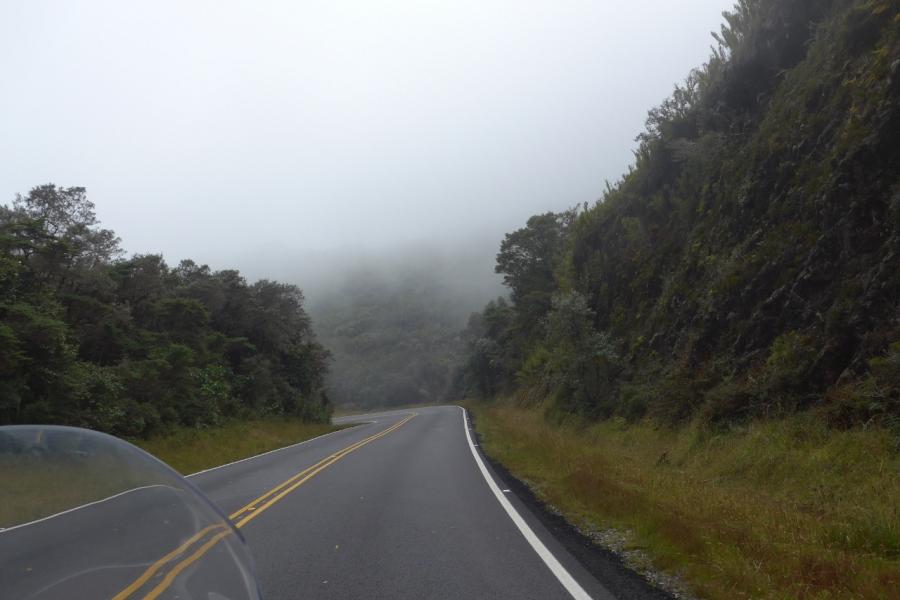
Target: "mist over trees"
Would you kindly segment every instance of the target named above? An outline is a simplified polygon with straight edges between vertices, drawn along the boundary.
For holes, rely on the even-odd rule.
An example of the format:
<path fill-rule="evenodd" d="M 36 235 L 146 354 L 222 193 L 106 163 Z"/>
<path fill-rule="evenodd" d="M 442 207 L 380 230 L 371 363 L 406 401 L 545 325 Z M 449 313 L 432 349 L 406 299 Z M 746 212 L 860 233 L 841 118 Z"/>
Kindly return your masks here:
<path fill-rule="evenodd" d="M 698 416 L 709 423 L 778 416 L 813 408 L 834 425 L 900 421 L 900 275 L 900 170 L 900 3 L 888 0 L 742 0 L 727 14 L 708 63 L 691 73 L 660 106 L 650 111 L 631 170 L 593 206 L 577 215 L 538 215 L 505 239 L 496 265 L 511 293 L 511 300 L 495 300 L 470 320 L 466 333 L 467 356 L 462 376 L 463 394 L 488 397 L 512 393 L 525 401 L 548 401 L 549 411 L 591 418 L 618 416 L 678 423 Z"/>
<path fill-rule="evenodd" d="M 380 407 L 445 401 L 453 395 L 464 348 L 460 334 L 469 314 L 491 296 L 501 291 L 498 279 L 487 270 L 480 249 L 450 257 L 429 248 L 418 248 L 418 252 L 403 251 L 402 255 L 382 256 L 359 263 L 330 288 L 318 292 L 310 310 L 319 339 L 332 352 L 333 360 L 327 382 L 328 395 L 336 405 L 359 407 Z"/>
<path fill-rule="evenodd" d="M 127 436 L 145 436 L 178 425 L 197 427 L 214 425 L 227 418 L 271 415 L 326 420 L 332 409 L 322 389 L 328 354 L 314 336 L 299 287 L 267 280 L 250 284 L 235 270 L 213 271 L 188 259 L 171 268 L 159 254 L 124 256 L 114 232 L 101 228 L 83 187 L 38 186 L 8 206 L 0 206 L 0 424 L 40 422 L 83 426 Z"/>
<path fill-rule="evenodd" d="M 83 189 L 41 185 L 0 212 L 0 423 L 38 421 L 78 424 L 127 435 L 145 435 L 175 425 L 205 426 L 243 415 L 295 415 L 310 419 L 326 419 L 331 403 L 368 407 L 507 395 L 549 402 L 552 410 L 588 418 L 649 417 L 674 424 L 696 417 L 719 423 L 815 408 L 837 425 L 895 419 L 900 415 L 900 272 L 895 267 L 900 250 L 900 141 L 900 5 L 890 0 L 740 0 L 726 16 L 707 63 L 692 72 L 648 117 L 630 169 L 595 205 L 535 215 L 486 254 L 460 239 L 449 257 L 406 246 L 394 256 L 318 264 L 323 280 L 309 306 L 297 286 L 265 280 L 250 284 L 235 270 L 216 270 L 185 260 L 173 268 L 155 253 L 124 258 L 116 234 L 100 227 Z M 284 256 L 255 268 L 286 273 L 310 257 Z M 504 291 L 487 263 L 494 252 Z"/>

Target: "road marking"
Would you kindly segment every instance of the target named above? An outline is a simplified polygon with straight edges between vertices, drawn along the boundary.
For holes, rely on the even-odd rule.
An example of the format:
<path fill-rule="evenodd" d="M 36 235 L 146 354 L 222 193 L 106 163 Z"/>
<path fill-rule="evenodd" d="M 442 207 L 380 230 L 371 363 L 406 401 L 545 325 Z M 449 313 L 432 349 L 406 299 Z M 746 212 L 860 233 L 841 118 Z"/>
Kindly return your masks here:
<path fill-rule="evenodd" d="M 179 563 L 164 577 L 162 581 L 145 596 L 143 600 L 153 600 L 168 588 L 181 571 L 200 558 L 211 548 L 227 535 L 232 534 L 232 530 L 228 529 L 215 535 L 190 556 Z"/>
<path fill-rule="evenodd" d="M 230 532 L 225 523 L 221 523 L 208 526 L 198 532 L 173 551 L 157 561 L 152 565 L 138 578 L 131 584 L 116 595 L 112 600 L 122 600 L 130 595 L 146 583 L 164 564 L 183 553 L 193 544 L 211 531 L 215 529 L 225 528 L 225 533 Z"/>
<path fill-rule="evenodd" d="M 366 445 L 391 433 L 413 419 L 419 413 L 412 413 L 391 427 L 348 446 L 298 473 L 273 488 L 229 516 L 232 521 L 243 516 L 239 521 L 233 523 L 235 528 L 241 528 L 263 512 L 320 472 L 351 453 Z M 234 532 L 230 528 L 215 535 L 202 545 L 195 552 L 172 567 L 160 583 L 145 596 L 143 600 L 154 600 L 169 587 L 179 573 L 199 559 L 227 535 Z M 157 561 L 130 585 L 115 596 L 112 600 L 125 600 L 141 587 L 163 566 L 174 558 L 181 555 L 193 544 L 199 540 L 214 527 L 224 527 L 225 523 L 211 526 L 199 532 L 176 549 Z"/>
<path fill-rule="evenodd" d="M 156 487 L 172 487 L 161 484 L 151 484 L 130 489 L 99 500 L 80 505 L 31 521 L 11 526 L 6 528 L 0 526 L 0 534 L 24 527 L 29 526 L 88 507 L 117 498 L 123 495 L 133 492 Z M 353 425 L 290 445 L 220 465 L 186 475 L 185 478 L 190 478 L 223 468 L 262 457 L 267 455 L 286 450 L 330 436 L 347 431 L 358 425 L 378 422 L 372 421 Z M 43 430 L 39 430 L 39 435 L 43 435 Z"/>
<path fill-rule="evenodd" d="M 37 524 L 82 509 L 112 500 L 133 492 L 160 487 L 166 487 L 175 490 L 172 486 L 161 484 L 151 484 L 149 485 L 141 486 L 123 491 L 105 498 L 80 505 L 28 522 L 19 524 L 6 528 L 0 527 L 0 534 Z"/>
<path fill-rule="evenodd" d="M 352 452 L 369 443 L 387 435 L 400 427 L 413 418 L 417 413 L 413 414 L 385 430 L 345 449 L 304 470 L 271 490 L 252 503 L 230 516 L 233 520 L 251 506 L 255 509 L 236 523 L 236 527 L 240 528 L 290 493 L 295 489 L 329 466 L 333 464 Z M 258 502 L 267 497 L 271 498 L 259 506 L 254 506 Z"/>
<path fill-rule="evenodd" d="M 494 495 L 528 542 L 558 580 L 575 600 L 591 600 L 591 596 L 584 590 L 565 568 L 547 548 L 504 495 L 488 471 L 472 440 L 469 430 L 466 410 L 462 407 L 458 407 L 462 410 L 464 428 L 469 447 L 480 471 Z"/>
<path fill-rule="evenodd" d="M 358 424 L 353 424 L 349 427 L 345 427 L 341 429 L 323 434 L 291 445 L 278 448 L 248 457 L 230 462 L 225 464 L 216 466 L 183 476 L 189 478 L 244 462 L 257 459 L 267 455 L 290 449 L 301 445 L 346 431 L 354 427 L 365 423 Z M 337 422 L 332 424 L 338 425 Z"/>
<path fill-rule="evenodd" d="M 258 508 L 258 504 L 277 494 L 282 490 L 301 478 L 305 481 L 309 478 L 303 476 L 314 470 L 310 477 L 321 470 L 320 466 L 324 468 L 348 454 L 376 439 L 386 435 L 403 425 L 416 414 L 412 415 L 379 433 L 359 441 L 321 460 L 317 463 L 292 476 L 230 515 L 230 519 L 235 520 L 244 513 L 250 511 L 260 512 L 267 507 L 267 503 Z M 289 489 L 295 489 L 295 485 Z"/>

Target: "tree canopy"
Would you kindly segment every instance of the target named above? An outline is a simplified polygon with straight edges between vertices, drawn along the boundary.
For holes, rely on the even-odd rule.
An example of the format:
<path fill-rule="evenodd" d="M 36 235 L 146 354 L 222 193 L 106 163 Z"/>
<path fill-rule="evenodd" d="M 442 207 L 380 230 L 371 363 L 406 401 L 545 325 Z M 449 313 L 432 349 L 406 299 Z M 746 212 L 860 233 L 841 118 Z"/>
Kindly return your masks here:
<path fill-rule="evenodd" d="M 234 270 L 215 271 L 186 259 L 172 269 L 159 254 L 124 256 L 114 232 L 100 227 L 84 188 L 40 185 L 0 211 L 0 424 L 35 422 L 85 426 L 121 435 L 143 436 L 177 425 L 208 426 L 227 418 L 254 415 L 291 415 L 312 420 L 327 419 L 331 407 L 322 388 L 329 354 L 315 339 L 299 287 L 265 280 L 250 284 Z"/>

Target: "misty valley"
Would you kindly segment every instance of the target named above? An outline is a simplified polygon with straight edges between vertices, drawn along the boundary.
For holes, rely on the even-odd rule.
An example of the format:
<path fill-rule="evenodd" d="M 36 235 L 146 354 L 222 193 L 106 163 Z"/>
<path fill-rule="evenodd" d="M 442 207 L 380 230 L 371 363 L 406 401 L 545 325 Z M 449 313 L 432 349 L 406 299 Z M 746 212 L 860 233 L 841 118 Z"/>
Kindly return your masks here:
<path fill-rule="evenodd" d="M 320 11 L 335 40 L 361 39 L 351 62 L 317 29 L 285 36 L 270 56 L 320 42 L 342 69 L 310 71 L 291 85 L 291 64 L 264 67 L 254 84 L 282 102 L 260 103 L 237 138 L 271 148 L 271 161 L 260 165 L 235 142 L 203 186 L 232 174 L 234 189 L 199 187 L 160 205 L 161 225 L 141 229 L 127 207 L 132 197 L 88 168 L 26 171 L 34 182 L 0 171 L 7 203 L 0 206 L 0 425 L 72 426 L 115 435 L 160 457 L 215 498 L 260 497 L 223 519 L 239 527 L 301 493 L 312 499 L 287 519 L 303 539 L 328 539 L 311 594 L 330 598 L 388 594 L 396 556 L 440 530 L 449 557 L 485 557 L 450 597 L 492 597 L 509 572 L 546 575 L 533 592 L 571 597 L 672 598 L 897 598 L 900 572 L 900 1 L 887 0 L 729 0 L 706 55 L 647 115 L 637 139 L 618 136 L 616 104 L 595 109 L 578 82 L 596 79 L 606 102 L 641 85 L 582 64 L 596 36 L 618 43 L 604 2 L 589 10 L 590 32 L 550 8 L 509 7 L 509 19 L 469 5 L 466 19 L 433 18 L 421 7 Z M 626 171 L 605 182 L 600 157 L 545 132 L 554 124 L 631 153 Z M 172 207 L 197 195 L 198 256 L 181 258 L 185 216 Z M 701 9 L 649 2 L 630 24 L 676 18 L 694 22 Z M 295 591 L 275 557 L 260 562 L 264 591 L 285 598 Z M 0 505 L 35 502 L 21 473 L 4 478 Z M 266 489 L 230 488 L 205 472 L 221 468 L 251 479 L 267 472 Z M 302 117 L 304 105 L 340 111 L 322 138 Z M 319 530 L 329 503 L 312 490 L 349 490 L 331 529 Z M 348 553 L 388 530 L 399 531 L 377 561 Z M 359 578 L 387 588 L 338 587 L 349 567 L 380 569 Z M 436 555 L 414 566 L 435 582 L 452 570 Z M 519 35 L 542 46 L 548 65 L 528 54 L 514 62 Z M 380 521 L 347 540 L 337 533 L 357 519 Z M 259 189 L 239 180 L 237 162 L 258 168 Z M 454 50 L 422 67 L 419 54 L 442 44 Z M 369 473 L 395 485 L 424 480 L 421 488 L 384 491 Z M 228 65 L 252 71 L 253 52 L 244 48 Z M 397 597 L 421 597 L 424 588 L 405 581 Z M 468 521 L 444 525 L 453 500 Z M 130 233 L 107 229 L 106 205 Z M 32 506 L 33 515 L 52 515 L 62 501 Z M 305 138 L 310 146 L 291 154 L 279 145 Z M 489 543 L 514 538 L 518 544 L 507 554 Z M 489 529 L 509 515 L 519 531 Z M 252 85 L 227 86 L 236 104 Z M 0 441 L 0 473 L 14 444 Z M 161 166 L 189 182 L 188 166 Z M 518 559 L 535 549 L 540 570 Z M 641 52 L 636 43 L 616 46 L 621 54 Z M 591 116 L 572 125 L 567 110 Z M 608 73 L 621 68 L 605 49 Z M 484 68 L 476 84 L 460 76 Z M 211 57 L 200 71 L 216 79 Z M 653 70 L 658 52 L 640 59 Z M 39 434 L 28 459 L 42 453 Z M 371 506 L 382 496 L 397 506 Z M 590 119 L 611 122 L 604 133 Z"/>

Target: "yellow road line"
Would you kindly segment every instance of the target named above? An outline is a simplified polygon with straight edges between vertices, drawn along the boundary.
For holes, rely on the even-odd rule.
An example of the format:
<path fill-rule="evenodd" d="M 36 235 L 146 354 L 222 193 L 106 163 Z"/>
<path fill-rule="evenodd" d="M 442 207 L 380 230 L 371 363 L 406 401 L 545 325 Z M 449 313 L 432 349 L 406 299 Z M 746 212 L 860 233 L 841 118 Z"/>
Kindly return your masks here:
<path fill-rule="evenodd" d="M 225 523 L 216 524 L 208 526 L 198 532 L 186 541 L 180 546 L 163 557 L 150 566 L 146 571 L 131 584 L 116 595 L 112 600 L 124 600 L 148 581 L 163 565 L 184 552 L 193 544 L 209 532 L 214 529 L 227 527 Z"/>
<path fill-rule="evenodd" d="M 282 491 L 236 523 L 236 528 L 241 528 L 254 518 L 283 498 L 298 487 L 332 464 L 365 445 L 387 435 L 400 427 L 413 418 L 418 413 L 414 413 L 391 427 L 356 444 L 352 445 L 340 452 L 327 458 L 301 473 L 309 472 L 308 474 L 295 483 L 284 489 L 284 484 L 277 485 L 270 493 L 282 489 Z M 297 474 L 288 481 L 296 479 Z"/>
<path fill-rule="evenodd" d="M 404 420 L 379 433 L 359 441 L 325 458 L 313 465 L 294 475 L 277 486 L 269 490 L 240 509 L 229 515 L 230 519 L 235 520 L 244 513 L 248 511 L 253 510 L 256 505 L 268 498 L 314 469 L 327 462 L 336 458 L 340 458 L 373 440 L 388 434 L 409 420 L 413 415 Z"/>
<path fill-rule="evenodd" d="M 413 413 L 402 420 L 383 431 L 350 445 L 285 480 L 279 484 L 229 516 L 233 521 L 242 515 L 246 515 L 234 524 L 239 529 L 244 526 L 259 514 L 265 511 L 307 481 L 326 468 L 358 449 L 394 431 L 419 414 Z M 206 527 L 176 549 L 154 563 L 135 581 L 116 595 L 112 600 L 124 600 L 140 588 L 165 564 L 180 555 L 212 529 L 219 527 L 226 527 L 224 523 Z M 145 596 L 143 600 L 154 600 L 172 583 L 179 573 L 201 557 L 231 531 L 227 530 L 215 535 L 189 556 L 174 566 L 158 585 Z"/>
<path fill-rule="evenodd" d="M 226 530 L 214 536 L 190 556 L 180 562 L 165 576 L 163 580 L 144 597 L 144 600 L 154 600 L 170 586 L 179 573 L 201 557 L 224 537 L 232 533 L 232 530 Z"/>

